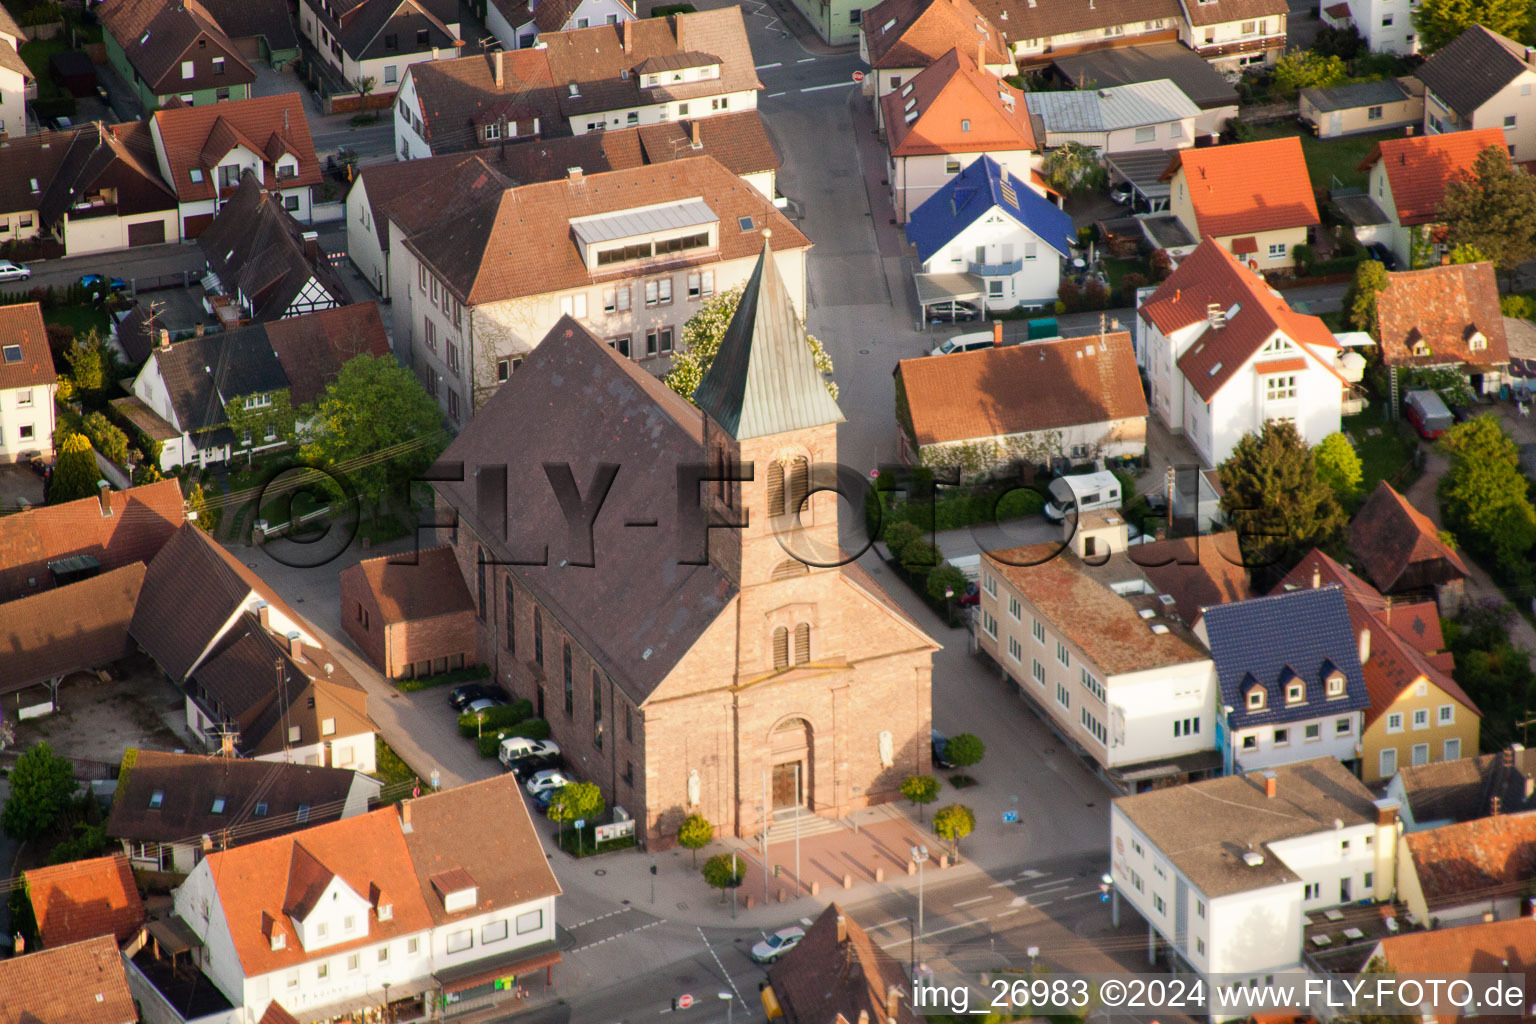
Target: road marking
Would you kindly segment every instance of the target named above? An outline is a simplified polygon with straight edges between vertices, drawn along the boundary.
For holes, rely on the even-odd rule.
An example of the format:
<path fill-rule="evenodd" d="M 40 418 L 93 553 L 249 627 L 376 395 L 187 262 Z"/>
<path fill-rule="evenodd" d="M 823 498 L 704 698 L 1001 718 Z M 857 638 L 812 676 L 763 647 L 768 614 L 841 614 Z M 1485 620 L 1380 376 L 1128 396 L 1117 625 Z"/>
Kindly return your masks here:
<path fill-rule="evenodd" d="M 805 58 L 797 59 L 796 63 L 802 64 L 804 63 L 813 62 L 818 58 L 812 57 Z"/>
<path fill-rule="evenodd" d="M 1018 913 L 1022 908 L 1016 908 L 1001 912 L 994 916 L 994 920 L 1005 917 Z"/>
<path fill-rule="evenodd" d="M 1075 899 L 1098 894 L 1099 890 L 1090 890 L 1080 893 L 1072 894 L 1063 898 L 1067 899 Z"/>
<path fill-rule="evenodd" d="M 766 98 L 773 98 L 783 96 L 787 93 L 782 91 L 779 92 L 768 94 Z"/>
<path fill-rule="evenodd" d="M 621 938 L 663 923 L 661 918 L 648 923 L 618 934 L 569 950 L 569 952 L 574 953 Z"/>
<path fill-rule="evenodd" d="M 850 81 L 803 88 L 799 90 L 801 93 L 824 90 L 833 88 L 850 87 L 855 83 Z"/>
<path fill-rule="evenodd" d="M 1041 892 L 1048 892 L 1061 889 L 1070 888 L 1071 882 L 1058 882 L 1049 880 L 1041 883 L 1037 883 L 1031 888 Z"/>
<path fill-rule="evenodd" d="M 958 924 L 926 933 L 920 938 L 927 939 L 972 926 L 986 923 L 986 919 L 979 919 Z M 911 939 L 904 939 L 881 945 L 881 949 L 891 949 L 907 945 Z"/>
<path fill-rule="evenodd" d="M 760 65 L 756 65 L 754 69 L 757 70 L 764 70 L 782 67 L 782 62 L 776 62 Z"/>
<path fill-rule="evenodd" d="M 1051 900 L 1039 900 L 1031 903 L 1030 906 L 1037 908 L 1042 907 L 1051 903 Z"/>
<path fill-rule="evenodd" d="M 1020 896 L 1015 896 L 1008 906 L 1016 908 L 1024 907 L 1030 905 L 1029 901 L 1026 897 Z"/>
<path fill-rule="evenodd" d="M 627 913 L 634 909 L 633 907 L 625 907 L 584 921 L 569 927 L 573 930 L 620 914 Z"/>
<path fill-rule="evenodd" d="M 1044 877 L 1045 873 L 1034 869 L 1030 869 L 1021 873 L 1017 879 L 1018 881 L 1031 880 L 1037 878 Z"/>
<path fill-rule="evenodd" d="M 951 904 L 956 909 L 979 903 L 988 901 L 993 897 L 986 895 Z"/>
<path fill-rule="evenodd" d="M 906 923 L 909 920 L 906 916 L 901 918 L 895 919 L 875 925 L 866 927 L 866 931 L 880 930 L 894 925 Z"/>

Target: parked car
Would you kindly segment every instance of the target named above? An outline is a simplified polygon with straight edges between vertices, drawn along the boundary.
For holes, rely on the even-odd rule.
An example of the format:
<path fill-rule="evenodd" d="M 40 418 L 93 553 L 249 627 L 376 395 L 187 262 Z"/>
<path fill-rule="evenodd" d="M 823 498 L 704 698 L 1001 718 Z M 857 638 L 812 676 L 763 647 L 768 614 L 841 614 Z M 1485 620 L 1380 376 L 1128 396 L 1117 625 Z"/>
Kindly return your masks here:
<path fill-rule="evenodd" d="M 1454 417 L 1437 392 L 1426 390 L 1415 390 L 1407 393 L 1404 399 L 1406 417 L 1424 439 L 1431 440 L 1438 438 L 1455 423 Z"/>
<path fill-rule="evenodd" d="M 1062 523 L 1067 515 L 1105 509 L 1118 509 L 1121 505 L 1120 481 L 1110 471 L 1097 472 L 1059 477 L 1051 482 L 1048 489 L 1050 499 L 1041 510 L 1049 522 Z"/>
<path fill-rule="evenodd" d="M 498 758 L 503 766 L 510 770 L 516 771 L 520 767 L 536 761 L 547 761 L 546 767 L 553 765 L 560 756 L 560 747 L 552 740 L 536 740 L 525 737 L 507 737 L 501 741 L 498 752 Z"/>
<path fill-rule="evenodd" d="M 464 713 L 477 714 L 494 708 L 507 706 L 507 701 L 494 697 L 486 697 L 472 701 L 463 708 Z"/>
<path fill-rule="evenodd" d="M 933 356 L 945 355 L 961 352 L 967 352 L 991 347 L 994 343 L 992 332 L 988 331 L 962 334 L 945 340 L 931 350 L 929 354 Z"/>
<path fill-rule="evenodd" d="M 1399 262 L 1396 254 L 1382 243 L 1370 243 L 1365 247 L 1371 258 L 1383 264 L 1384 268 L 1389 271 L 1396 271 L 1399 267 Z"/>
<path fill-rule="evenodd" d="M 118 277 L 114 276 L 109 279 L 100 274 L 87 274 L 80 277 L 79 283 L 83 288 L 94 289 L 102 287 L 104 280 L 109 289 L 114 292 L 124 291 L 127 287 L 125 281 Z"/>
<path fill-rule="evenodd" d="M 931 731 L 932 762 L 935 768 L 946 770 L 956 768 L 955 764 L 948 759 L 946 753 L 948 738 L 936 729 Z"/>
<path fill-rule="evenodd" d="M 803 940 L 805 933 L 803 927 L 791 926 L 778 931 L 752 946 L 750 955 L 755 962 L 767 964 L 772 963 L 794 948 Z"/>
<path fill-rule="evenodd" d="M 977 320 L 981 317 L 982 311 L 976 304 L 962 300 L 954 300 L 949 302 L 929 307 L 927 316 L 931 322 L 957 322 Z"/>
<path fill-rule="evenodd" d="M 526 781 L 525 787 L 529 794 L 536 797 L 545 792 L 551 792 L 578 781 L 559 769 L 547 769 L 538 772 Z"/>
<path fill-rule="evenodd" d="M 1133 188 L 1129 182 L 1123 182 L 1109 190 L 1109 196 L 1112 201 L 1119 205 L 1129 205 L 1132 201 L 1134 194 Z"/>
<path fill-rule="evenodd" d="M 27 266 L 7 260 L 0 260 L 0 281 L 28 280 L 32 275 L 32 271 Z"/>
<path fill-rule="evenodd" d="M 959 596 L 958 603 L 962 607 L 966 606 L 979 605 L 980 589 L 976 582 L 972 581 L 967 583 L 964 593 Z"/>
<path fill-rule="evenodd" d="M 482 683 L 471 683 L 456 687 L 449 692 L 448 702 L 454 709 L 462 712 L 469 704 L 477 700 L 492 699 L 499 699 L 501 695 L 496 688 Z"/>
<path fill-rule="evenodd" d="M 37 475 L 45 479 L 51 474 L 51 468 L 45 459 L 40 455 L 34 455 L 29 458 L 29 465 L 32 471 Z"/>

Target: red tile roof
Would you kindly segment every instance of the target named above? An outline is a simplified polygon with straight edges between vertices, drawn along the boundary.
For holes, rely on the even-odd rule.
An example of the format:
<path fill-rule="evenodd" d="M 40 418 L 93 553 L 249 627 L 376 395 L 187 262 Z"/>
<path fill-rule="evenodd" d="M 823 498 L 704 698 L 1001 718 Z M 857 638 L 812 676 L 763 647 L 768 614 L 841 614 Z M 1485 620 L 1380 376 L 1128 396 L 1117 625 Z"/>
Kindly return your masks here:
<path fill-rule="evenodd" d="M 1380 942 L 1376 950 L 1393 974 L 1448 977 L 1449 975 L 1515 973 L 1514 983 L 1524 983 L 1527 1002 L 1536 982 L 1536 918 L 1520 917 L 1509 920 L 1474 924 L 1389 936 Z M 1459 1018 L 1449 1013 L 1424 1018 L 1438 1024 L 1448 1024 Z M 1522 1013 L 1499 1019 L 1513 1019 Z"/>
<path fill-rule="evenodd" d="M 1404 226 L 1414 226 L 1434 222 L 1447 185 L 1460 174 L 1469 173 L 1478 155 L 1487 148 L 1494 147 L 1504 150 L 1505 144 L 1504 131 L 1498 127 L 1384 140 L 1375 146 L 1359 166 L 1360 171 L 1368 171 L 1379 161 L 1383 162 L 1399 223 Z"/>
<path fill-rule="evenodd" d="M 1035 431 L 1145 417 L 1148 413 L 1129 334 L 1122 332 L 1103 336 L 1044 341 L 900 361 L 896 372 L 906 398 L 918 446 L 984 439 Z"/>
<path fill-rule="evenodd" d="M 1381 591 L 1390 591 L 1414 564 L 1442 562 L 1453 572 L 1463 577 L 1467 575 L 1467 569 L 1460 557 L 1441 540 L 1436 525 L 1383 480 L 1356 514 L 1349 527 L 1349 546 L 1360 559 L 1366 572 Z"/>
<path fill-rule="evenodd" d="M 841 906 L 833 902 L 819 915 L 797 947 L 769 968 L 768 980 L 789 1024 L 830 1024 L 878 1021 L 882 1024 L 920 1024 L 926 1018 L 913 1008 L 910 998 L 910 978 L 901 961 L 879 946 Z"/>
<path fill-rule="evenodd" d="M 978 43 L 984 47 L 985 62 L 994 65 L 1011 64 L 1011 57 L 1004 52 L 1003 34 L 968 0 L 884 0 L 863 12 L 862 19 L 870 63 L 876 69 L 926 68 L 952 49 L 962 49 L 974 55 Z"/>
<path fill-rule="evenodd" d="M 140 1018 L 128 986 L 126 972 L 117 944 L 109 937 L 101 937 L 54 949 L 49 949 L 0 962 L 0 1024 L 134 1024 Z"/>
<path fill-rule="evenodd" d="M 128 632 L 146 569 L 144 563 L 137 562 L 99 575 L 0 604 L 0 658 L 6 669 L 0 676 L 0 693 L 7 693 L 74 672 L 102 668 L 131 654 L 136 647 Z"/>
<path fill-rule="evenodd" d="M 883 97 L 889 153 L 898 157 L 947 153 L 980 152 L 997 153 L 1035 149 L 1035 139 L 1023 93 L 977 65 L 974 54 L 952 49 L 900 88 Z"/>
<path fill-rule="evenodd" d="M 1378 325 L 1383 359 L 1389 366 L 1439 366 L 1458 362 L 1473 367 L 1503 366 L 1509 362 L 1509 349 L 1501 310 L 1495 269 L 1489 262 L 1444 266 L 1388 274 L 1388 286 L 1377 294 Z M 1477 334 L 1482 334 L 1482 348 L 1472 349 L 1471 344 Z M 1428 350 L 1422 355 L 1415 355 L 1422 348 Z"/>
<path fill-rule="evenodd" d="M 1128 554 L 1158 591 L 1173 597 L 1178 615 L 1186 625 L 1193 627 L 1203 607 L 1248 599 L 1257 596 L 1251 587 L 1235 531 L 1191 538 L 1177 538 L 1155 541 L 1128 549 Z"/>
<path fill-rule="evenodd" d="M 56 383 L 57 376 L 39 306 L 36 302 L 0 307 L 0 347 L 19 346 L 21 351 L 17 362 L 0 357 L 0 390 L 49 385 Z M 33 403 L 38 404 L 48 400 L 47 396 L 36 396 Z"/>
<path fill-rule="evenodd" d="M 389 342 L 376 301 L 334 307 L 322 311 L 275 320 L 266 324 L 267 338 L 290 383 L 291 402 L 296 406 L 313 402 L 321 396 L 325 388 L 338 375 L 343 364 L 357 355 L 368 354 L 376 357 L 390 354 Z"/>
<path fill-rule="evenodd" d="M 1485 901 L 1495 892 L 1516 895 L 1514 887 L 1536 878 L 1536 811 L 1521 814 L 1493 816 L 1406 834 L 1405 839 L 1422 892 L 1431 911 Z"/>
<path fill-rule="evenodd" d="M 1179 151 L 1161 177 L 1169 182 L 1182 170 L 1196 222 L 1195 235 L 1221 237 L 1287 228 L 1318 225 L 1319 217 L 1299 137 L 1286 138 Z"/>
<path fill-rule="evenodd" d="M 216 166 L 236 143 L 255 148 L 255 155 L 265 159 L 264 182 L 283 190 L 322 183 L 322 172 L 299 93 L 290 93 L 193 107 L 179 106 L 155 111 L 152 123 L 171 185 L 181 202 L 216 198 Z M 298 157 L 298 176 L 278 180 L 273 160 L 278 146 Z M 201 169 L 202 182 L 192 182 L 190 171 L 195 168 Z"/>
<path fill-rule="evenodd" d="M 1235 304 L 1238 308 L 1219 331 L 1208 331 L 1178 360 L 1179 369 L 1207 403 L 1277 331 L 1284 335 L 1310 357 L 1336 374 L 1331 362 L 1314 349 L 1338 350 L 1339 344 L 1321 318 L 1298 313 L 1258 275 L 1244 267 L 1214 239 L 1206 238 L 1141 306 L 1140 315 L 1166 335 L 1208 319 L 1211 304 L 1230 312 Z"/>
<path fill-rule="evenodd" d="M 444 545 L 410 553 L 382 556 L 361 562 L 342 571 L 341 577 L 360 575 L 377 602 L 383 621 L 389 624 L 418 621 L 444 615 L 473 610 L 475 606 L 465 583 L 452 547 Z"/>
<path fill-rule="evenodd" d="M 145 920 L 145 911 L 126 856 L 118 855 L 67 863 L 24 872 L 24 879 L 44 946 L 54 948 L 106 935 L 119 945 L 133 936 Z"/>

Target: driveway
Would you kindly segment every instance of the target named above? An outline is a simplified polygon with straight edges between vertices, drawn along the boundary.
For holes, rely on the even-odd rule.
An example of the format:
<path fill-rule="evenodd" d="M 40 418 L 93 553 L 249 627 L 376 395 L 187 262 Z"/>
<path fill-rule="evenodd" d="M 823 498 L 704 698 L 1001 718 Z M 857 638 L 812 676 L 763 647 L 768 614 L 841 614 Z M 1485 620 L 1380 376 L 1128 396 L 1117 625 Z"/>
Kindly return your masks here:
<path fill-rule="evenodd" d="M 37 476 L 25 462 L 13 464 L 0 464 L 0 512 L 15 511 L 23 502 L 34 507 L 44 504 L 44 490 L 42 478 Z"/>

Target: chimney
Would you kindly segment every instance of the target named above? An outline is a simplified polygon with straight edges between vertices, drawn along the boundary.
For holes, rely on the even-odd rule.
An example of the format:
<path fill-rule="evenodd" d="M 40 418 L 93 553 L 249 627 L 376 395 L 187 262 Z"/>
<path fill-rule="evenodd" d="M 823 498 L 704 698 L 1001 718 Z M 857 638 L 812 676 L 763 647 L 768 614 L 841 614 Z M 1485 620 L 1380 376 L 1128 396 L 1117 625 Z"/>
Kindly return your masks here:
<path fill-rule="evenodd" d="M 258 620 L 261 627 L 264 631 L 270 632 L 270 609 L 268 603 L 262 602 L 257 609 Z"/>
<path fill-rule="evenodd" d="M 494 55 L 493 72 L 494 84 L 498 90 L 504 88 L 504 51 L 498 49 Z"/>
<path fill-rule="evenodd" d="M 1368 663 L 1371 653 L 1371 632 L 1369 627 L 1366 627 L 1361 630 L 1359 638 L 1359 660 L 1362 665 Z"/>
<path fill-rule="evenodd" d="M 1003 344 L 1003 330 L 1001 321 L 993 321 L 992 326 L 993 347 L 1001 347 Z"/>
<path fill-rule="evenodd" d="M 847 930 L 846 919 L 844 915 L 839 913 L 836 919 L 836 932 L 838 945 L 841 945 L 847 941 Z"/>
<path fill-rule="evenodd" d="M 1377 812 L 1377 828 L 1394 827 L 1398 819 L 1399 806 L 1396 802 L 1388 800 L 1374 801 Z"/>
<path fill-rule="evenodd" d="M 690 125 L 691 144 L 694 149 L 698 149 L 702 148 L 702 130 L 700 121 L 696 119 Z"/>
<path fill-rule="evenodd" d="M 1501 753 L 1501 757 L 1502 763 L 1505 768 L 1512 768 L 1514 765 L 1515 753 L 1512 747 L 1504 749 Z"/>
<path fill-rule="evenodd" d="M 110 498 L 111 490 L 110 486 L 106 480 L 97 480 L 97 486 L 101 516 L 109 518 L 112 514 L 111 502 Z"/>
<path fill-rule="evenodd" d="M 16 933 L 13 937 L 13 950 L 14 954 L 19 956 L 25 952 L 25 939 L 20 933 Z"/>
<path fill-rule="evenodd" d="M 583 168 L 579 166 L 568 167 L 568 178 L 570 182 L 575 183 L 581 182 L 583 178 Z"/>
<path fill-rule="evenodd" d="M 307 260 L 313 264 L 318 264 L 320 260 L 318 238 L 318 233 L 313 231 L 304 231 L 301 236 L 304 252 Z"/>
<path fill-rule="evenodd" d="M 870 1024 L 870 1017 L 867 1009 L 860 1009 L 858 1017 L 857 1024 Z"/>
<path fill-rule="evenodd" d="M 1273 771 L 1264 771 L 1263 775 L 1266 798 L 1273 798 L 1277 796 L 1278 781 L 1277 774 Z"/>
<path fill-rule="evenodd" d="M 1312 576 L 1312 589 L 1318 589 L 1321 584 L 1320 565 L 1314 565 Z"/>
<path fill-rule="evenodd" d="M 1489 817 L 1497 817 L 1501 812 L 1501 808 L 1502 802 L 1500 797 L 1495 796 L 1490 800 L 1489 813 Z"/>
<path fill-rule="evenodd" d="M 633 20 L 625 20 L 623 24 L 622 32 L 623 36 L 623 52 L 627 54 L 631 53 L 633 48 L 633 33 L 634 29 Z"/>
<path fill-rule="evenodd" d="M 302 648 L 302 644 L 299 633 L 295 632 L 288 632 L 285 636 L 286 646 L 286 650 L 290 657 L 296 661 L 303 661 Z"/>
<path fill-rule="evenodd" d="M 1526 800 L 1530 800 L 1536 793 L 1536 779 L 1527 774 L 1524 778 L 1524 791 Z"/>
<path fill-rule="evenodd" d="M 170 334 L 169 329 L 161 328 L 158 333 L 158 347 L 162 350 L 168 350 L 170 347 Z"/>
<path fill-rule="evenodd" d="M 403 831 L 410 832 L 412 829 L 412 800 L 406 799 L 398 803 L 401 823 Z"/>

